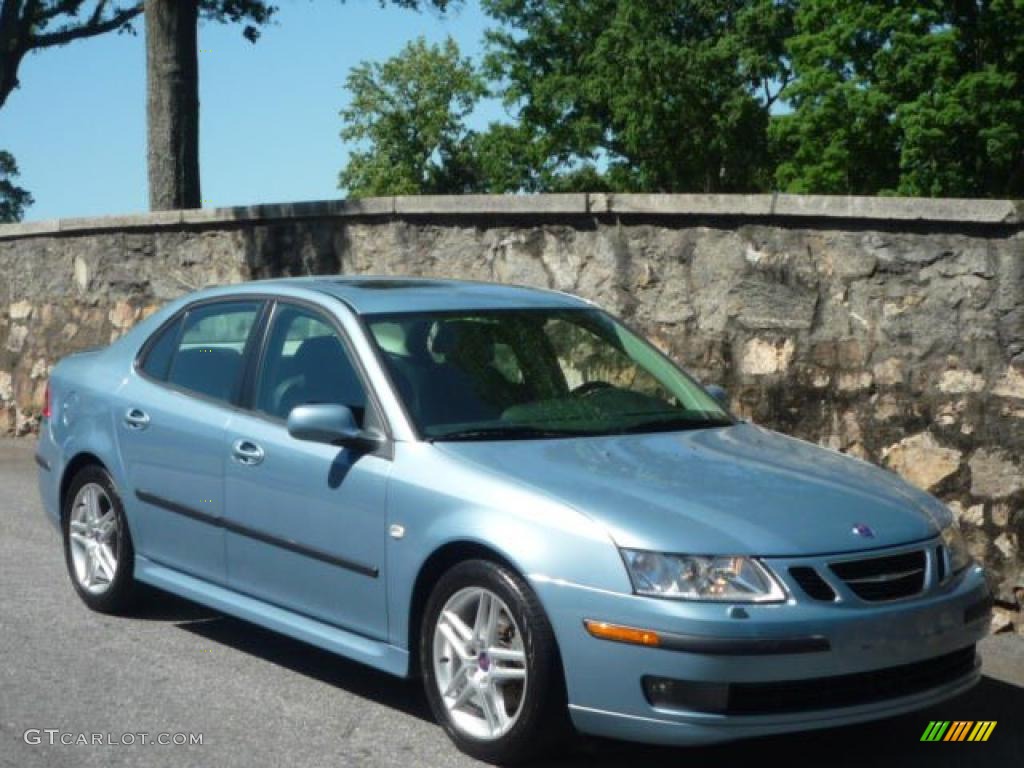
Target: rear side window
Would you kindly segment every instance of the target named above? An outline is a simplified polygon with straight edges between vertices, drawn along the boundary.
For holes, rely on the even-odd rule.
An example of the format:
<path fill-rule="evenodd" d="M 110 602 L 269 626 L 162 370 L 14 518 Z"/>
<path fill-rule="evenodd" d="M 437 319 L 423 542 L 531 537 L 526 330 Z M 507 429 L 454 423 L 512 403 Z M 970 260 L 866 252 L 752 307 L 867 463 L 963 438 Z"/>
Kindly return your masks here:
<path fill-rule="evenodd" d="M 226 302 L 201 306 L 188 312 L 179 333 L 173 334 L 173 341 L 168 342 L 171 348 L 170 362 L 166 369 L 166 381 L 184 389 L 221 401 L 230 401 L 242 373 L 244 352 L 262 306 L 262 302 Z M 145 363 L 147 373 L 150 360 L 165 340 L 162 336 L 154 345 Z"/>
<path fill-rule="evenodd" d="M 160 380 L 166 379 L 175 350 L 181 324 L 181 318 L 177 317 L 174 321 L 161 330 L 150 345 L 141 368 L 148 376 Z"/>

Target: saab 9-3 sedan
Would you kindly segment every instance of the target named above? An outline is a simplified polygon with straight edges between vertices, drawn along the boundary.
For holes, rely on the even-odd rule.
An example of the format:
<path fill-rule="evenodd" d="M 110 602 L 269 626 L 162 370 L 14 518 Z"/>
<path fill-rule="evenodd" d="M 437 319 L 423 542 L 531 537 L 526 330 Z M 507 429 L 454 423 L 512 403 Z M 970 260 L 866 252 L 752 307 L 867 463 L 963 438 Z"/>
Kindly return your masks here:
<path fill-rule="evenodd" d="M 689 745 L 853 723 L 911 711 L 965 691 L 980 679 L 974 644 L 987 633 L 990 599 L 983 572 L 969 557 L 955 519 L 942 503 L 881 468 L 737 419 L 723 406 L 721 389 L 701 386 L 643 338 L 588 301 L 555 292 L 472 282 L 418 279 L 320 277 L 259 282 L 205 290 L 177 299 L 106 348 L 68 356 L 51 373 L 37 456 L 44 509 L 63 535 L 65 560 L 75 591 L 95 611 L 125 612 L 140 595 L 139 584 L 157 587 L 398 676 L 421 677 L 433 714 L 460 749 L 494 763 L 533 757 L 569 730 L 643 742 Z"/>

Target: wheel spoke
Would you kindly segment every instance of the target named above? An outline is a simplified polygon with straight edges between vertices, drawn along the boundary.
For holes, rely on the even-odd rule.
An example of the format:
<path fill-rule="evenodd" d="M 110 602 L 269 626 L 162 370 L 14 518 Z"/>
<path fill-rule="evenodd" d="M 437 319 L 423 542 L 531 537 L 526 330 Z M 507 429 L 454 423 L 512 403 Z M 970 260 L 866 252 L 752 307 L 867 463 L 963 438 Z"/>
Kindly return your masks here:
<path fill-rule="evenodd" d="M 488 655 L 492 660 L 499 661 L 516 662 L 525 665 L 525 654 L 522 650 L 518 650 L 509 648 L 491 647 L 486 651 Z"/>
<path fill-rule="evenodd" d="M 495 602 L 487 592 L 481 592 L 478 601 L 473 630 L 473 637 L 482 645 L 487 644 L 487 629 L 490 618 L 491 611 L 491 607 Z"/>
<path fill-rule="evenodd" d="M 116 514 L 112 508 L 97 521 L 96 525 L 101 537 L 105 539 L 110 538 L 115 531 L 116 527 Z"/>
<path fill-rule="evenodd" d="M 454 710 L 466 703 L 472 696 L 474 689 L 467 680 L 466 684 L 461 689 L 455 699 L 452 703 L 450 708 Z"/>
<path fill-rule="evenodd" d="M 443 693 L 444 698 L 457 693 L 461 694 L 464 689 L 469 687 L 468 678 L 468 666 L 462 665 L 453 675 L 448 685 Z"/>
<path fill-rule="evenodd" d="M 108 582 L 113 581 L 116 570 L 116 562 L 108 548 L 103 544 L 99 544 L 95 547 L 94 554 L 99 569 Z"/>
<path fill-rule="evenodd" d="M 85 500 L 89 520 L 94 524 L 100 518 L 100 510 L 99 497 L 95 486 L 88 486 Z"/>
<path fill-rule="evenodd" d="M 444 611 L 443 618 L 452 629 L 456 632 L 462 643 L 470 643 L 473 639 L 473 632 L 454 611 Z"/>
<path fill-rule="evenodd" d="M 449 623 L 445 621 L 441 621 L 438 625 L 438 629 L 452 647 L 455 652 L 463 662 L 469 662 L 473 658 L 463 642 Z"/>
<path fill-rule="evenodd" d="M 88 527 L 85 522 L 76 519 L 72 519 L 69 524 L 69 528 L 72 534 L 84 534 L 88 532 Z"/>
<path fill-rule="evenodd" d="M 76 544 L 83 548 L 87 548 L 91 542 L 91 540 L 83 534 L 76 532 L 72 532 L 70 535 L 71 541 Z"/>
<path fill-rule="evenodd" d="M 482 643 L 485 647 L 491 645 L 496 642 L 498 629 L 499 618 L 502 610 L 499 600 L 492 598 L 489 602 L 489 608 L 484 633 L 481 639 Z"/>
<path fill-rule="evenodd" d="M 502 667 L 494 666 L 490 671 L 490 677 L 497 682 L 502 683 L 513 681 L 521 681 L 526 679 L 526 672 L 525 668 L 509 667 Z"/>
<path fill-rule="evenodd" d="M 85 573 L 83 579 L 83 586 L 88 587 L 92 586 L 94 582 L 96 573 L 96 562 L 94 550 L 90 548 L 86 552 L 86 558 Z"/>
<path fill-rule="evenodd" d="M 503 704 L 499 704 L 496 700 L 495 688 L 490 687 L 485 689 L 480 690 L 477 697 L 489 729 L 491 734 L 495 735 L 500 732 L 503 724 L 501 714 L 503 714 Z"/>

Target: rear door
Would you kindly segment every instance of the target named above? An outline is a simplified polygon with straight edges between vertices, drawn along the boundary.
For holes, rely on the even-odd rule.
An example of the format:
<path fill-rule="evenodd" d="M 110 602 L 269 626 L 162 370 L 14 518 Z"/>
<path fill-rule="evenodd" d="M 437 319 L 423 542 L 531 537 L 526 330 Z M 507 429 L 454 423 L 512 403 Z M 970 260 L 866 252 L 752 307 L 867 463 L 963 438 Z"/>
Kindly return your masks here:
<path fill-rule="evenodd" d="M 120 451 L 128 474 L 132 497 L 125 500 L 136 513 L 133 520 L 134 543 L 139 554 L 162 564 L 222 585 L 226 580 L 222 520 L 224 512 L 224 431 L 240 389 L 246 357 L 265 302 L 235 299 L 201 303 L 188 309 L 157 331 L 142 351 L 137 368 L 120 392 L 116 416 Z"/>
<path fill-rule="evenodd" d="M 392 463 L 384 451 L 373 453 L 291 438 L 284 423 L 292 407 L 312 402 L 348 405 L 361 423 L 383 427 L 339 326 L 326 314 L 310 306 L 279 302 L 273 312 L 254 379 L 251 412 L 236 412 L 229 420 L 222 449 L 226 459 L 226 533 L 229 586 L 296 612 L 379 639 L 387 637 L 385 593 L 386 486 Z"/>

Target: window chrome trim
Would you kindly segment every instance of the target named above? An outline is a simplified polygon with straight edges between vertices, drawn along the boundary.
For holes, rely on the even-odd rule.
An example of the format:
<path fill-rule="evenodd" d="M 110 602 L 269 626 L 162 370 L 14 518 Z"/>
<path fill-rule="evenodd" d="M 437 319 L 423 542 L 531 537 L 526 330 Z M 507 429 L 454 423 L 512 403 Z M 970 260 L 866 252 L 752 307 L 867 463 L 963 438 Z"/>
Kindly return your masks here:
<path fill-rule="evenodd" d="M 254 378 L 258 373 L 275 308 L 278 303 L 287 303 L 306 308 L 322 316 L 337 333 L 352 361 L 357 375 L 367 394 L 367 404 L 374 407 L 379 427 L 384 439 L 378 447 L 367 453 L 391 461 L 394 453 L 394 431 L 386 410 L 380 402 L 376 388 L 360 354 L 352 342 L 350 332 L 326 305 L 305 298 L 264 292 L 236 293 L 198 299 L 180 308 L 150 333 L 133 358 L 132 371 L 141 379 L 174 393 L 237 413 L 253 417 L 283 427 L 286 421 L 255 410 L 246 403 L 252 393 L 246 391 L 247 377 L 250 367 L 250 356 L 256 356 L 256 362 L 252 365 Z M 247 341 L 238 387 L 230 401 L 220 400 L 151 376 L 142 367 L 150 348 L 163 331 L 175 322 L 186 317 L 188 312 L 206 305 L 220 303 L 229 304 L 248 301 L 260 302 L 262 306 Z M 342 301 L 343 306 L 352 311 L 347 302 Z M 352 315 L 358 323 L 359 317 L 353 311 Z M 337 298 L 323 292 L 324 297 Z"/>

